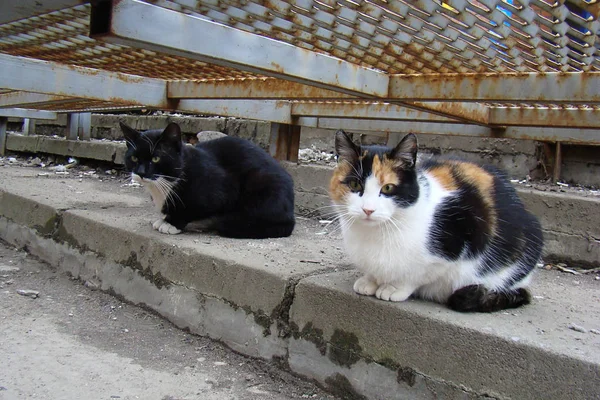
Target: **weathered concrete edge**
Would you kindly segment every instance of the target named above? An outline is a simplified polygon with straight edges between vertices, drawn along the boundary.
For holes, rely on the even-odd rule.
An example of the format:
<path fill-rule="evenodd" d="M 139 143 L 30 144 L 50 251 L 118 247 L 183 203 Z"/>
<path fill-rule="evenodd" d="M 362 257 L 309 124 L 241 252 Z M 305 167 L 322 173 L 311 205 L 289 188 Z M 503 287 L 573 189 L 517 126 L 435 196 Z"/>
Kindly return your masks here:
<path fill-rule="evenodd" d="M 352 284 L 339 286 L 341 274 L 344 279 L 355 276 L 345 270 L 332 279 L 337 285 L 328 284 L 322 277 L 310 277 L 302 280 L 296 289 L 296 298 L 291 309 L 291 323 L 304 327 L 321 353 L 307 350 L 305 345 L 292 344 L 290 351 L 290 365 L 315 379 L 324 380 L 331 376 L 331 371 L 340 371 L 352 381 L 360 381 L 364 370 L 361 362 L 382 365 L 394 372 L 399 386 L 372 387 L 376 398 L 387 399 L 394 398 L 394 391 L 404 392 L 404 398 L 453 398 L 459 392 L 449 393 L 447 385 L 436 386 L 430 381 L 457 384 L 465 398 L 491 397 L 496 398 L 536 398 L 553 399 L 566 398 L 579 399 L 598 398 L 596 383 L 600 377 L 599 366 L 593 362 L 555 351 L 552 347 L 539 346 L 502 337 L 492 332 L 436 317 L 436 306 L 422 303 L 394 305 L 354 295 L 347 288 Z M 306 369 L 306 365 L 319 365 L 317 372 Z M 331 324 L 331 315 L 342 315 L 346 318 L 334 317 L 336 324 Z M 329 375 L 322 365 L 329 362 Z M 326 355 L 327 361 L 316 362 Z"/>
<path fill-rule="evenodd" d="M 61 138 L 57 138 L 33 135 L 31 136 L 25 136 L 14 134 L 7 135 L 6 149 L 10 151 L 33 153 L 41 153 L 75 157 L 123 164 L 126 147 L 125 143 L 106 141 L 96 141 L 98 140 L 86 141 L 68 140 Z"/>
<path fill-rule="evenodd" d="M 580 266 L 600 267 L 600 233 L 597 228 L 600 224 L 600 216 L 596 211 L 600 205 L 600 200 L 545 192 L 536 192 L 528 189 L 518 188 L 519 193 L 525 204 L 533 213 L 539 216 L 543 227 L 546 245 L 544 251 L 545 258 L 550 261 L 563 261 Z M 123 164 L 126 147 L 124 143 L 100 141 L 81 142 L 40 136 L 31 136 L 9 135 L 7 139 L 7 149 L 13 151 L 56 154 Z M 303 165 L 283 163 L 294 179 L 296 190 L 296 209 L 303 214 L 323 214 L 330 203 L 327 193 L 328 183 L 331 173 L 331 168 L 321 166 Z"/>
<path fill-rule="evenodd" d="M 448 397 L 473 398 L 502 398 L 502 394 L 487 388 L 474 389 L 466 386 L 474 382 L 454 382 L 434 376 L 436 372 L 420 370 L 413 365 L 400 365 L 399 359 L 380 357 L 381 348 L 366 342 L 358 353 L 353 346 L 340 345 L 340 340 L 322 333 L 324 325 L 332 320 L 319 304 L 313 304 L 316 299 L 336 300 L 348 304 L 354 301 L 349 294 L 332 291 L 325 292 L 314 283 L 320 279 L 317 274 L 305 278 L 299 277 L 291 281 L 282 299 L 287 311 L 286 319 L 267 320 L 251 305 L 240 305 L 220 297 L 206 294 L 181 282 L 158 286 L 144 272 L 92 250 L 84 243 L 66 241 L 61 229 L 64 215 L 76 218 L 75 214 L 39 203 L 35 200 L 0 191 L 0 209 L 4 215 L 0 219 L 0 237 L 8 242 L 27 249 L 31 253 L 82 280 L 134 303 L 142 304 L 156 311 L 180 327 L 221 341 L 236 351 L 251 356 L 275 360 L 294 372 L 317 381 L 324 387 L 350 399 L 373 398 L 402 398 L 409 395 L 415 398 L 434 398 L 441 393 Z M 578 370 L 578 376 L 584 376 L 592 368 L 583 362 L 536 348 L 495 340 L 482 332 L 471 332 L 469 342 L 480 344 L 492 340 L 494 347 L 501 343 L 500 352 L 522 352 L 524 348 L 544 365 L 564 365 L 566 358 L 571 366 L 570 370 Z M 11 211 L 2 206 L 9 196 L 19 197 L 20 209 Z M 427 316 L 402 315 L 397 309 L 393 318 L 434 320 Z M 114 231 L 110 226 L 99 224 L 96 228 L 103 230 L 103 236 L 112 235 Z M 343 334 L 347 338 L 360 331 L 360 327 L 354 326 Z M 440 339 L 453 341 L 453 335 L 444 335 Z M 363 311 L 366 316 L 375 315 L 368 309 Z M 392 340 L 396 332 L 386 332 Z M 439 326 L 442 333 L 451 328 Z M 367 324 L 377 326 L 376 320 Z M 384 308 L 384 304 L 377 303 L 377 307 Z M 341 359 L 353 361 L 339 363 Z M 89 220 L 81 221 L 89 226 Z"/>
<path fill-rule="evenodd" d="M 157 281 L 157 277 L 148 275 L 148 271 L 132 266 L 90 249 L 91 239 L 76 241 L 67 231 L 64 225 L 83 224 L 95 239 L 111 236 L 116 230 L 100 223 L 91 228 L 91 222 L 66 209 L 57 209 L 28 198 L 0 190 L 0 238 L 27 251 L 61 270 L 81 280 L 85 285 L 103 290 L 133 303 L 142 305 L 157 312 L 181 328 L 220 341 L 236 351 L 246 355 L 274 361 L 283 367 L 303 377 L 312 379 L 326 389 L 349 399 L 375 398 L 369 385 L 356 389 L 342 370 L 326 376 L 326 380 L 319 380 L 306 371 L 306 366 L 289 362 L 305 353 L 320 352 L 319 347 L 314 345 L 313 332 L 308 326 L 301 330 L 289 321 L 289 313 L 295 298 L 295 288 L 305 278 L 299 277 L 291 278 L 281 299 L 282 309 L 278 318 L 270 318 L 264 314 L 255 312 L 256 307 L 252 304 L 241 305 L 224 298 L 204 293 L 189 286 L 184 282 L 166 282 L 164 276 Z M 373 384 L 392 388 L 398 385 L 395 372 L 381 364 L 361 362 L 361 373 L 376 379 Z M 446 393 L 468 393 L 459 385 L 423 376 L 428 387 L 436 387 Z M 329 362 L 325 357 L 315 360 L 315 370 L 330 370 Z M 19 205 L 18 210 L 5 207 L 17 201 Z M 106 232 L 99 233 L 99 228 Z"/>

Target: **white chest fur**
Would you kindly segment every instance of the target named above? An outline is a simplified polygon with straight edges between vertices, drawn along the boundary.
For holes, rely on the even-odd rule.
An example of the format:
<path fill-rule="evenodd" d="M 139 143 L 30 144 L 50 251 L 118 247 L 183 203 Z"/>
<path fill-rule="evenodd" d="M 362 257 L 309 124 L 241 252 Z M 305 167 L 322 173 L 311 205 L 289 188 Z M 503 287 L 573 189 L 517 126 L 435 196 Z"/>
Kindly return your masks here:
<path fill-rule="evenodd" d="M 347 252 L 354 266 L 374 279 L 378 285 L 391 284 L 397 287 L 406 287 L 409 292 L 418 292 L 422 297 L 443 301 L 456 289 L 455 285 L 465 281 L 475 266 L 475 261 L 451 262 L 432 254 L 428 248 L 429 238 L 434 220 L 434 215 L 437 207 L 449 193 L 442 188 L 436 181 L 427 178 L 427 188 L 423 184 L 418 201 L 410 207 L 397 209 L 385 223 L 371 224 L 356 219 L 352 224 L 344 224 L 342 231 Z"/>
<path fill-rule="evenodd" d="M 151 196 L 153 203 L 158 211 L 161 211 L 166 201 L 173 199 L 173 183 L 161 177 L 155 180 L 142 179 L 142 178 L 135 174 L 132 174 L 132 180 L 137 183 L 141 184 L 148 191 Z"/>

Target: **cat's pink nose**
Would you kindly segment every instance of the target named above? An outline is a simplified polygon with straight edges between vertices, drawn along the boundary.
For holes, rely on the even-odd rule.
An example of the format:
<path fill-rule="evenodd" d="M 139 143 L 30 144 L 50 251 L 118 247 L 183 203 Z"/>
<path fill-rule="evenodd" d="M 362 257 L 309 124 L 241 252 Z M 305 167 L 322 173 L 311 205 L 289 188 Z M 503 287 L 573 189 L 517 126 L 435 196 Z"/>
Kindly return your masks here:
<path fill-rule="evenodd" d="M 364 209 L 362 209 L 364 213 L 368 216 L 369 216 L 374 213 L 375 210 L 373 210 L 362 208 Z"/>

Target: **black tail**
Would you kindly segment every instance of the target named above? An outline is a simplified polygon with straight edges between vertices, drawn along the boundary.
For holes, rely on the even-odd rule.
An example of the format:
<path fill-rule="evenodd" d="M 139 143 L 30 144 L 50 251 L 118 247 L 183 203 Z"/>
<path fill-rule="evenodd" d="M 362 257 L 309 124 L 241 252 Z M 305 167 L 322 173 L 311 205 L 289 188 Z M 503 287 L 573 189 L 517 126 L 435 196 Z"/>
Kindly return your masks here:
<path fill-rule="evenodd" d="M 482 285 L 469 285 L 455 291 L 448 300 L 448 307 L 456 311 L 465 312 L 493 312 L 505 309 L 516 308 L 530 303 L 530 293 L 525 289 L 517 289 L 507 292 L 498 292 L 489 290 Z"/>
<path fill-rule="evenodd" d="M 258 239 L 271 238 L 286 237 L 291 235 L 295 226 L 295 222 L 293 218 L 287 221 L 273 221 L 253 219 L 240 215 L 230 215 L 223 218 L 218 221 L 215 228 L 221 236 L 233 238 L 239 238 Z"/>

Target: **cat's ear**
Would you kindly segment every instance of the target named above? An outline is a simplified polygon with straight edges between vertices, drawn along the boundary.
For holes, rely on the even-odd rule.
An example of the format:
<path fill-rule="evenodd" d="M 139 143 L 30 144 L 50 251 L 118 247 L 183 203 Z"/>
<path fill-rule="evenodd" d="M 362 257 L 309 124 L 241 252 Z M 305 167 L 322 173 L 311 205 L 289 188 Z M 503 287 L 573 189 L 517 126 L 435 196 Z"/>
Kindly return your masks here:
<path fill-rule="evenodd" d="M 417 150 L 418 146 L 416 134 L 410 133 L 405 136 L 391 152 L 391 157 L 401 163 L 402 167 L 407 168 L 411 168 L 415 166 L 416 162 Z"/>
<path fill-rule="evenodd" d="M 177 123 L 171 122 L 167 126 L 162 133 L 161 136 L 164 140 L 179 149 L 182 147 L 181 129 Z"/>
<path fill-rule="evenodd" d="M 335 137 L 335 149 L 336 153 L 340 159 L 346 160 L 353 164 L 358 158 L 360 153 L 357 145 L 353 143 L 353 142 L 343 130 L 337 130 Z"/>
<path fill-rule="evenodd" d="M 120 127 L 124 135 L 126 142 L 128 148 L 135 147 L 135 143 L 139 138 L 141 134 L 136 130 L 130 127 L 124 123 L 119 121 Z"/>

